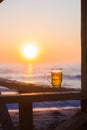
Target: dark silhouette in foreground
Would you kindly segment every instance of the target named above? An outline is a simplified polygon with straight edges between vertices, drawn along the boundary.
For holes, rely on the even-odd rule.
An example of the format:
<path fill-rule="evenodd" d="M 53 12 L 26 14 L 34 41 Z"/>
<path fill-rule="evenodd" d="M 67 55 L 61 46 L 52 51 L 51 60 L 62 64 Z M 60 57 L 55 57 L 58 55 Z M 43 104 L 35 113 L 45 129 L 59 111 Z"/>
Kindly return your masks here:
<path fill-rule="evenodd" d="M 0 0 L 0 3 L 3 1 L 5 0 Z"/>

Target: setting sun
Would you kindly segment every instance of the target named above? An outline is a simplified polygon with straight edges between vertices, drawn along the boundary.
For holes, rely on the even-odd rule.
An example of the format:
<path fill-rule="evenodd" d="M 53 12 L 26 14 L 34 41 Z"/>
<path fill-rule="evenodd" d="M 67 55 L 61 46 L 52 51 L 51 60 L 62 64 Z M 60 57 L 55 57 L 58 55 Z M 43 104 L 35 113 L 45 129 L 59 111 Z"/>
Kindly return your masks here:
<path fill-rule="evenodd" d="M 22 52 L 25 58 L 30 59 L 32 59 L 36 57 L 38 53 L 38 47 L 34 44 L 30 43 L 32 44 L 28 44 L 24 45 L 23 50 L 22 48 Z"/>

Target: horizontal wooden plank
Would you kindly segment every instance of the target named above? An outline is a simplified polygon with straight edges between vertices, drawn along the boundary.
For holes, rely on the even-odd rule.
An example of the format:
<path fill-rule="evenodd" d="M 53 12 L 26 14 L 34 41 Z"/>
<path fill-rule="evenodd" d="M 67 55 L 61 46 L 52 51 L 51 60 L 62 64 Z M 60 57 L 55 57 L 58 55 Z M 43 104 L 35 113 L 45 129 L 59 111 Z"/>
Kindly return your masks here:
<path fill-rule="evenodd" d="M 62 87 L 58 88 L 55 88 L 51 86 L 48 85 L 36 84 L 27 83 L 15 81 L 16 80 L 11 80 L 0 78 L 0 86 L 3 86 L 8 88 L 17 90 L 19 93 L 23 93 L 36 92 L 53 92 L 58 91 L 56 92 L 61 91 L 75 91 L 79 89 L 67 88 Z"/>
<path fill-rule="evenodd" d="M 87 100 L 87 96 L 84 96 L 80 91 L 74 92 L 69 92 L 71 91 L 67 92 L 50 92 L 36 93 L 29 93 L 25 94 L 11 95 L 1 95 L 0 98 L 0 103 L 23 103 L 32 102 L 36 102 L 51 101 L 58 101 L 62 100 L 60 101 L 65 100 Z"/>

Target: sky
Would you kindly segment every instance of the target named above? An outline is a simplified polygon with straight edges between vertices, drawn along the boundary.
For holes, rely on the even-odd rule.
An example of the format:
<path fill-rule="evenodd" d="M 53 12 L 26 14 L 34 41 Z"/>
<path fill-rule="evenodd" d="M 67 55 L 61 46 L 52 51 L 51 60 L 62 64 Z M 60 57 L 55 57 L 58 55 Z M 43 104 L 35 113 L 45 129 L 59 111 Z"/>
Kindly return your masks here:
<path fill-rule="evenodd" d="M 38 48 L 39 52 L 36 58 L 32 59 L 32 62 L 39 63 L 80 63 L 81 61 L 81 42 L 80 37 L 81 29 L 80 24 L 81 26 L 81 13 L 80 0 L 3 0 L 5 1 L 0 4 L 0 63 L 22 63 L 31 62 L 31 60 L 24 57 L 22 53 L 21 48 L 27 43 L 31 43 L 35 44 Z"/>

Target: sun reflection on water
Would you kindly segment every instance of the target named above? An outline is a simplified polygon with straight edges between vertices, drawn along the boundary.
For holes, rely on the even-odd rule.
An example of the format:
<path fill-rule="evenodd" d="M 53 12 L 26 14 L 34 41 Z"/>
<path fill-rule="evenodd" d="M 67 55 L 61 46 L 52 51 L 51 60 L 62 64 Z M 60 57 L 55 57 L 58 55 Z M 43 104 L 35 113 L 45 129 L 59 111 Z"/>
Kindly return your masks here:
<path fill-rule="evenodd" d="M 33 77 L 33 65 L 32 64 L 28 64 L 27 69 L 27 76 L 29 80 L 25 81 L 27 83 L 33 83 L 32 79 Z"/>
<path fill-rule="evenodd" d="M 28 76 L 31 77 L 33 76 L 33 66 L 34 65 L 30 64 L 28 66 Z"/>

